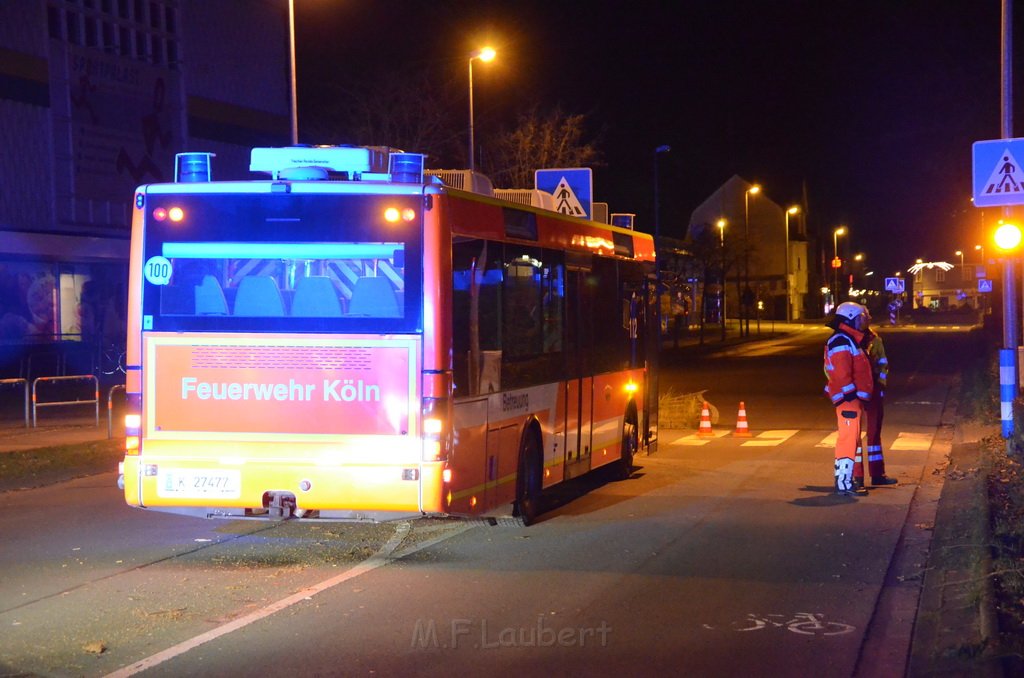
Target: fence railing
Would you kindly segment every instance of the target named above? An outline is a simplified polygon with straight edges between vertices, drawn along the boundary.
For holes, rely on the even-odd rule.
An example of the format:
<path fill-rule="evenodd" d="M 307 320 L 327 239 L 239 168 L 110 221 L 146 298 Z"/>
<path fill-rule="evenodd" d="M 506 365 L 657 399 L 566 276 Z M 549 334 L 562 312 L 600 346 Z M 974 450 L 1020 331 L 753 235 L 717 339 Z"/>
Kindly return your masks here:
<path fill-rule="evenodd" d="M 72 376 L 40 377 L 32 381 L 32 427 L 37 427 L 37 409 L 41 407 L 76 406 L 94 404 L 95 408 L 95 418 L 96 426 L 99 427 L 99 383 L 96 375 L 70 375 Z M 50 383 L 60 381 L 92 381 L 94 397 L 90 399 L 39 402 L 37 388 L 40 382 Z"/>

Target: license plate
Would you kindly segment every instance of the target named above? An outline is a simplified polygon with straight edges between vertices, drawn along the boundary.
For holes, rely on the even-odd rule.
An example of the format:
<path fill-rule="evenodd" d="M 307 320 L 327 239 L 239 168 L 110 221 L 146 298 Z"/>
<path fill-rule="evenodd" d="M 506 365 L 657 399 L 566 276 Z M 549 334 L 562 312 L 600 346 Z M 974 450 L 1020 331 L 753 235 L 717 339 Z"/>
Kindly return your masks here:
<path fill-rule="evenodd" d="M 240 471 L 228 469 L 211 470 L 193 469 L 171 469 L 158 472 L 158 496 L 169 498 L 238 498 L 240 494 Z"/>

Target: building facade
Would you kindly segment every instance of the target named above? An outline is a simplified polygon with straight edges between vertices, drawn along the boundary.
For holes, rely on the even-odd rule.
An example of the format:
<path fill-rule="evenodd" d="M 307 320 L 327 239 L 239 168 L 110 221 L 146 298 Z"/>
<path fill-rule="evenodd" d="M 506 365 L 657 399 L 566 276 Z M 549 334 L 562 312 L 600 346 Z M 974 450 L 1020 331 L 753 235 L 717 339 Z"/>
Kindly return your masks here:
<path fill-rule="evenodd" d="M 737 317 L 744 291 L 748 286 L 747 301 L 753 300 L 755 314 L 759 311 L 762 318 L 780 320 L 805 318 L 805 302 L 808 292 L 808 245 L 805 226 L 800 212 L 790 216 L 785 208 L 774 202 L 762 191 L 752 192 L 754 184 L 734 175 L 692 212 L 688 234 L 692 238 L 700 230 L 711 229 L 718 234 L 718 220 L 724 220 L 723 241 L 735 259 L 726 273 L 726 309 L 729 317 Z"/>
<path fill-rule="evenodd" d="M 285 0 L 6 0 L 0 8 L 0 377 L 93 373 L 103 345 L 123 345 L 130 213 L 134 189 L 141 184 L 173 180 L 175 153 L 207 150 L 217 154 L 214 172 L 223 177 L 247 178 L 249 149 L 255 145 L 283 145 L 289 141 L 288 16 Z"/>

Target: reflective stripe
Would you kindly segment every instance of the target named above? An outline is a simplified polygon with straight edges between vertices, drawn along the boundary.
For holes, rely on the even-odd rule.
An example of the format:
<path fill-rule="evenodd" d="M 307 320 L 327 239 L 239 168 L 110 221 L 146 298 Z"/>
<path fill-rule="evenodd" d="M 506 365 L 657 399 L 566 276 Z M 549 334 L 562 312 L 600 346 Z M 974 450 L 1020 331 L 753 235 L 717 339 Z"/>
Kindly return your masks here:
<path fill-rule="evenodd" d="M 883 459 L 883 455 L 881 454 L 869 454 L 868 458 L 869 462 L 873 462 L 882 461 Z"/>
<path fill-rule="evenodd" d="M 882 450 L 882 446 L 880 445 L 868 445 L 867 449 L 869 453 L 876 452 L 881 452 Z"/>
<path fill-rule="evenodd" d="M 889 364 L 887 358 L 883 357 L 884 358 L 880 358 L 877 362 L 877 364 L 881 365 L 885 365 Z"/>
<path fill-rule="evenodd" d="M 849 346 L 843 345 L 845 346 L 838 346 L 834 348 L 828 348 L 827 354 L 830 358 L 834 354 L 842 352 L 848 352 L 855 356 L 859 354 L 859 351 L 855 347 Z"/>
<path fill-rule="evenodd" d="M 871 394 L 866 392 L 861 391 L 857 391 L 857 396 L 861 399 L 866 401 L 871 399 Z"/>
<path fill-rule="evenodd" d="M 845 394 L 845 393 L 849 393 L 854 391 L 855 389 L 855 385 L 851 383 L 846 385 L 841 388 L 841 392 Z"/>

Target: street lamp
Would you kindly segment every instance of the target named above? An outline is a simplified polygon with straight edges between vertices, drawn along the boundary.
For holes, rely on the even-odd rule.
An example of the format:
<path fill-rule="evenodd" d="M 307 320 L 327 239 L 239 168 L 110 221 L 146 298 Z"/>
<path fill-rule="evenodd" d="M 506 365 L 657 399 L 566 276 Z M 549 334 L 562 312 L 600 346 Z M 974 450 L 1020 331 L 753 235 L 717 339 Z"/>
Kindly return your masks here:
<path fill-rule="evenodd" d="M 297 145 L 298 141 L 297 110 L 296 71 L 295 30 L 295 21 L 294 0 L 288 0 L 289 26 L 290 76 L 290 100 L 291 132 L 291 141 L 292 145 Z"/>
<path fill-rule="evenodd" d="M 470 56 L 468 63 L 469 115 L 469 170 L 475 170 L 474 130 L 473 87 L 473 61 L 478 59 L 484 62 L 490 62 L 495 58 L 496 54 L 495 50 L 490 47 L 484 47 Z"/>
<path fill-rule="evenodd" d="M 790 263 L 789 240 L 789 216 L 798 214 L 800 210 L 799 206 L 794 205 L 788 208 L 785 212 L 785 242 L 784 255 L 785 263 L 784 272 L 785 276 L 784 283 L 784 287 L 786 298 L 786 321 L 791 323 L 791 303 L 790 280 Z"/>
<path fill-rule="evenodd" d="M 834 275 L 833 302 L 833 309 L 838 305 L 839 289 L 839 269 L 842 265 L 838 255 L 838 237 L 841 235 L 846 235 L 847 231 L 845 226 L 839 226 L 833 231 L 834 247 L 834 258 L 832 264 Z"/>
<path fill-rule="evenodd" d="M 726 334 L 726 260 L 724 244 L 724 233 L 727 222 L 724 218 L 721 218 L 715 223 L 720 232 L 721 270 L 721 298 L 720 302 L 721 326 L 721 337 L 724 342 Z"/>
<path fill-rule="evenodd" d="M 979 252 L 980 259 L 980 263 L 983 267 L 985 263 L 984 258 L 984 247 L 980 244 L 974 246 L 975 251 Z"/>
<path fill-rule="evenodd" d="M 669 145 L 661 145 L 654 149 L 654 212 L 655 234 L 655 246 L 657 246 L 657 240 L 660 235 L 660 219 L 659 196 L 659 155 L 668 153 L 671 149 Z"/>
<path fill-rule="evenodd" d="M 752 184 L 744 193 L 744 261 L 743 288 L 740 299 L 741 307 L 741 317 L 745 324 L 744 335 L 749 337 L 749 326 L 748 307 L 743 301 L 749 287 L 749 250 L 750 246 L 749 237 L 749 196 L 758 194 L 762 188 L 757 184 Z"/>

